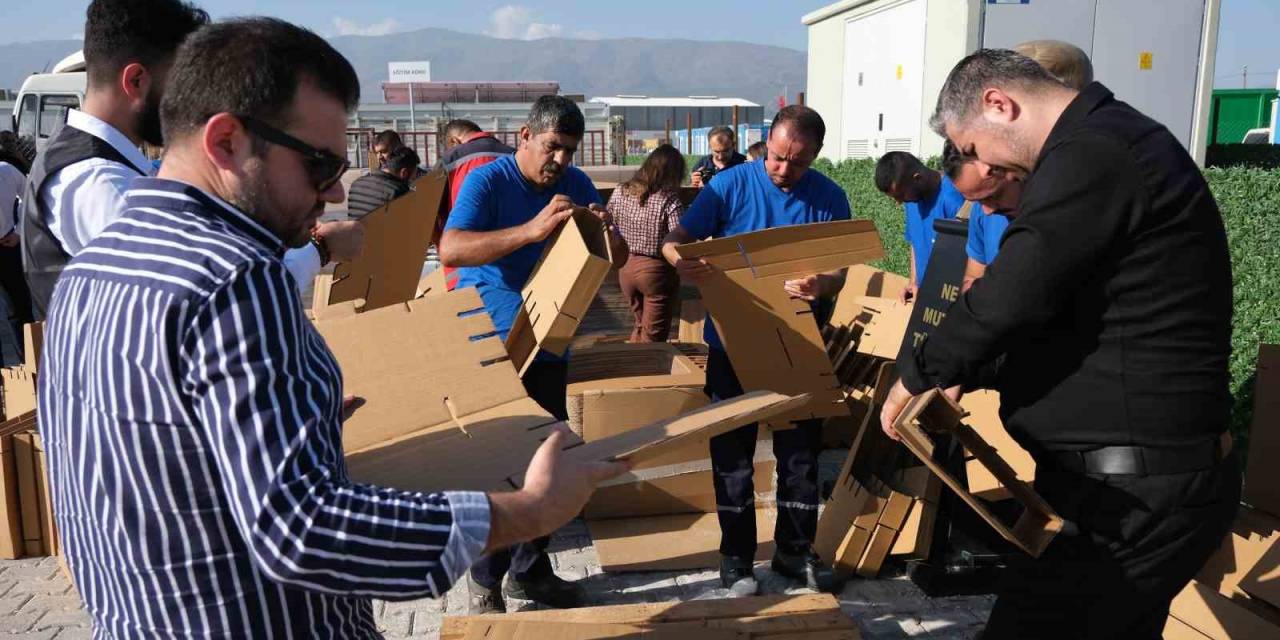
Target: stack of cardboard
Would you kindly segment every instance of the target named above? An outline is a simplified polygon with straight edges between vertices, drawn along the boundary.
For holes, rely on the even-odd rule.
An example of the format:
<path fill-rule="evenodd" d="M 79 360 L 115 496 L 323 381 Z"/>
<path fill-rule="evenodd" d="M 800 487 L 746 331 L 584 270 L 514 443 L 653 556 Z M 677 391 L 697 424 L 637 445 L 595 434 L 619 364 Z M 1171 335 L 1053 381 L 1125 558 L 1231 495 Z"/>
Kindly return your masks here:
<path fill-rule="evenodd" d="M 681 569 L 715 565 L 719 531 L 714 515 L 716 509 L 708 441 L 701 437 L 667 454 L 637 465 L 632 471 L 599 487 L 584 511 L 605 571 Z M 568 405 L 571 429 L 589 443 L 705 406 L 710 402 L 704 392 L 705 371 L 672 344 L 598 344 L 576 349 L 569 365 Z M 758 494 L 766 494 L 772 487 L 774 471 L 771 441 L 765 440 L 758 444 L 754 478 Z M 761 519 L 771 518 L 771 500 L 760 499 Z"/>
<path fill-rule="evenodd" d="M 708 600 L 594 607 L 569 610 L 552 610 L 444 618 L 439 640 L 595 640 L 646 639 L 753 640 L 765 638 L 793 638 L 797 640 L 857 640 L 861 637 L 853 621 L 841 611 L 835 597 L 824 595 L 782 595 L 723 600 Z"/>
<path fill-rule="evenodd" d="M 42 344 L 42 324 L 27 325 L 25 332 L 26 362 L 22 365 L 0 370 L 0 380 L 3 384 L 3 405 L 5 421 L 0 424 L 0 516 L 0 557 L 10 559 L 28 556 L 60 555 L 60 548 L 54 520 L 43 443 L 36 429 L 36 369 Z"/>
<path fill-rule="evenodd" d="M 1277 487 L 1275 458 L 1280 454 L 1280 364 L 1280 345 L 1261 345 L 1257 369 L 1254 414 L 1251 426 L 1248 464 L 1246 468 L 1244 501 L 1231 530 L 1219 548 L 1193 580 L 1174 598 L 1163 636 L 1170 640 L 1237 640 L 1280 637 L 1280 491 Z"/>

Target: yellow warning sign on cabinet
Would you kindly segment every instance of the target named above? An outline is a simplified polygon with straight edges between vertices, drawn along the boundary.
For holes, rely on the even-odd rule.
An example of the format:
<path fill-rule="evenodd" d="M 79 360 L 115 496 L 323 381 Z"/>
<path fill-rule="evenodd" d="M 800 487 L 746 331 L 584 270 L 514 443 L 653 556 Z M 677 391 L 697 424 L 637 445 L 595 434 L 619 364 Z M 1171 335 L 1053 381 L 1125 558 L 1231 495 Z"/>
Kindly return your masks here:
<path fill-rule="evenodd" d="M 1151 70 L 1153 67 L 1153 53 L 1149 51 L 1140 52 L 1139 61 L 1139 66 L 1140 70 Z"/>
<path fill-rule="evenodd" d="M 902 80 L 904 75 L 904 70 L 903 65 L 897 65 L 896 72 L 896 80 Z"/>

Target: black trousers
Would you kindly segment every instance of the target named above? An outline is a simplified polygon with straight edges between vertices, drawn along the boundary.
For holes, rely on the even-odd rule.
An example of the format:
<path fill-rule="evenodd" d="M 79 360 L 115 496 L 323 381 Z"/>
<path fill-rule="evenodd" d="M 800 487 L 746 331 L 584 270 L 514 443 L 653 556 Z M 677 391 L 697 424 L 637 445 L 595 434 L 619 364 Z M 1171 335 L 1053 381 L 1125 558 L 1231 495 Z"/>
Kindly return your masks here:
<path fill-rule="evenodd" d="M 509 572 L 515 580 L 522 582 L 534 581 L 552 574 L 553 569 L 546 551 L 551 538 L 545 537 L 494 552 L 480 559 L 471 568 L 472 579 L 481 586 L 491 590 L 500 587 L 504 576 Z M 522 381 L 527 393 L 545 410 L 559 420 L 567 420 L 566 394 L 568 361 L 536 361 L 530 367 Z"/>
<path fill-rule="evenodd" d="M 1081 532 L 1075 536 L 1058 535 L 1039 560 L 1027 558 L 1007 576 L 982 637 L 986 640 L 1013 638 L 1068 638 L 1144 640 L 1160 639 L 1172 598 L 1192 579 L 1225 537 L 1237 512 L 1241 488 L 1241 469 L 1233 452 L 1211 469 L 1188 473 L 1149 476 L 1089 475 L 1037 468 L 1035 488 L 1061 516 L 1076 523 Z"/>
<path fill-rule="evenodd" d="M 777 494 L 778 513 L 774 537 L 778 549 L 792 555 L 806 551 L 811 547 L 816 532 L 819 498 L 817 458 L 821 448 L 821 420 L 798 421 L 795 428 L 774 433 L 773 442 L 778 479 Z M 746 560 L 753 560 L 757 545 L 753 476 L 758 424 L 751 424 L 710 439 L 710 448 L 719 522 L 722 534 L 720 554 Z M 742 395 L 743 391 L 724 350 L 711 349 L 709 354 L 706 393 L 715 401 Z"/>

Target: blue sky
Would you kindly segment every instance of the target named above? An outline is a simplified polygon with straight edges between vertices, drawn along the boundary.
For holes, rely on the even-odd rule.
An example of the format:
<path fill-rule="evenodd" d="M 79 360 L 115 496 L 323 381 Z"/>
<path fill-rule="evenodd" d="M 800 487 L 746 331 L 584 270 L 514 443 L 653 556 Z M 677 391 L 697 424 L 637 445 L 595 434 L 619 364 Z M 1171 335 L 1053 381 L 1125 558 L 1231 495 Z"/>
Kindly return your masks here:
<path fill-rule="evenodd" d="M 217 17 L 255 13 L 266 13 L 301 23 L 325 35 L 382 33 L 436 27 L 515 38 L 556 37 L 654 37 L 735 40 L 806 49 L 808 36 L 799 16 L 829 3 L 825 0 L 643 0 L 635 3 L 612 0 L 468 0 L 420 0 L 410 3 L 387 0 L 207 0 L 199 3 Z M 1280 60 L 1280 39 L 1275 34 L 1280 21 L 1280 0 L 1223 0 L 1216 75 L 1218 87 L 1240 87 L 1243 66 L 1248 64 L 1249 86 L 1275 86 Z M 39 2 L 4 0 L 6 19 L 0 29 L 0 38 L 11 41 L 67 38 L 82 32 L 85 0 L 46 0 Z"/>

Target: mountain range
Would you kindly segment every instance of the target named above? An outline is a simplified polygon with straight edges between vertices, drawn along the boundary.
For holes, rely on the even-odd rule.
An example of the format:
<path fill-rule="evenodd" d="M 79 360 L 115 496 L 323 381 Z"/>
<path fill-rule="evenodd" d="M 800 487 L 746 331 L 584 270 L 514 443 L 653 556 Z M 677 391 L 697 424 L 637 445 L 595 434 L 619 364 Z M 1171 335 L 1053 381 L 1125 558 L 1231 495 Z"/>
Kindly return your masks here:
<path fill-rule="evenodd" d="M 565 94 L 584 94 L 588 97 L 627 94 L 658 96 L 712 95 L 745 98 L 763 105 L 770 114 L 778 96 L 803 90 L 807 65 L 805 52 L 780 47 L 747 43 L 639 38 L 585 40 L 566 38 L 515 40 L 433 28 L 378 36 L 338 36 L 329 41 L 351 61 L 362 82 L 362 102 L 382 102 L 380 83 L 386 79 L 388 61 L 430 60 L 433 81 L 557 81 Z M 54 40 L 0 45 L 0 86 L 16 90 L 26 75 L 45 70 L 83 44 L 76 40 Z"/>

